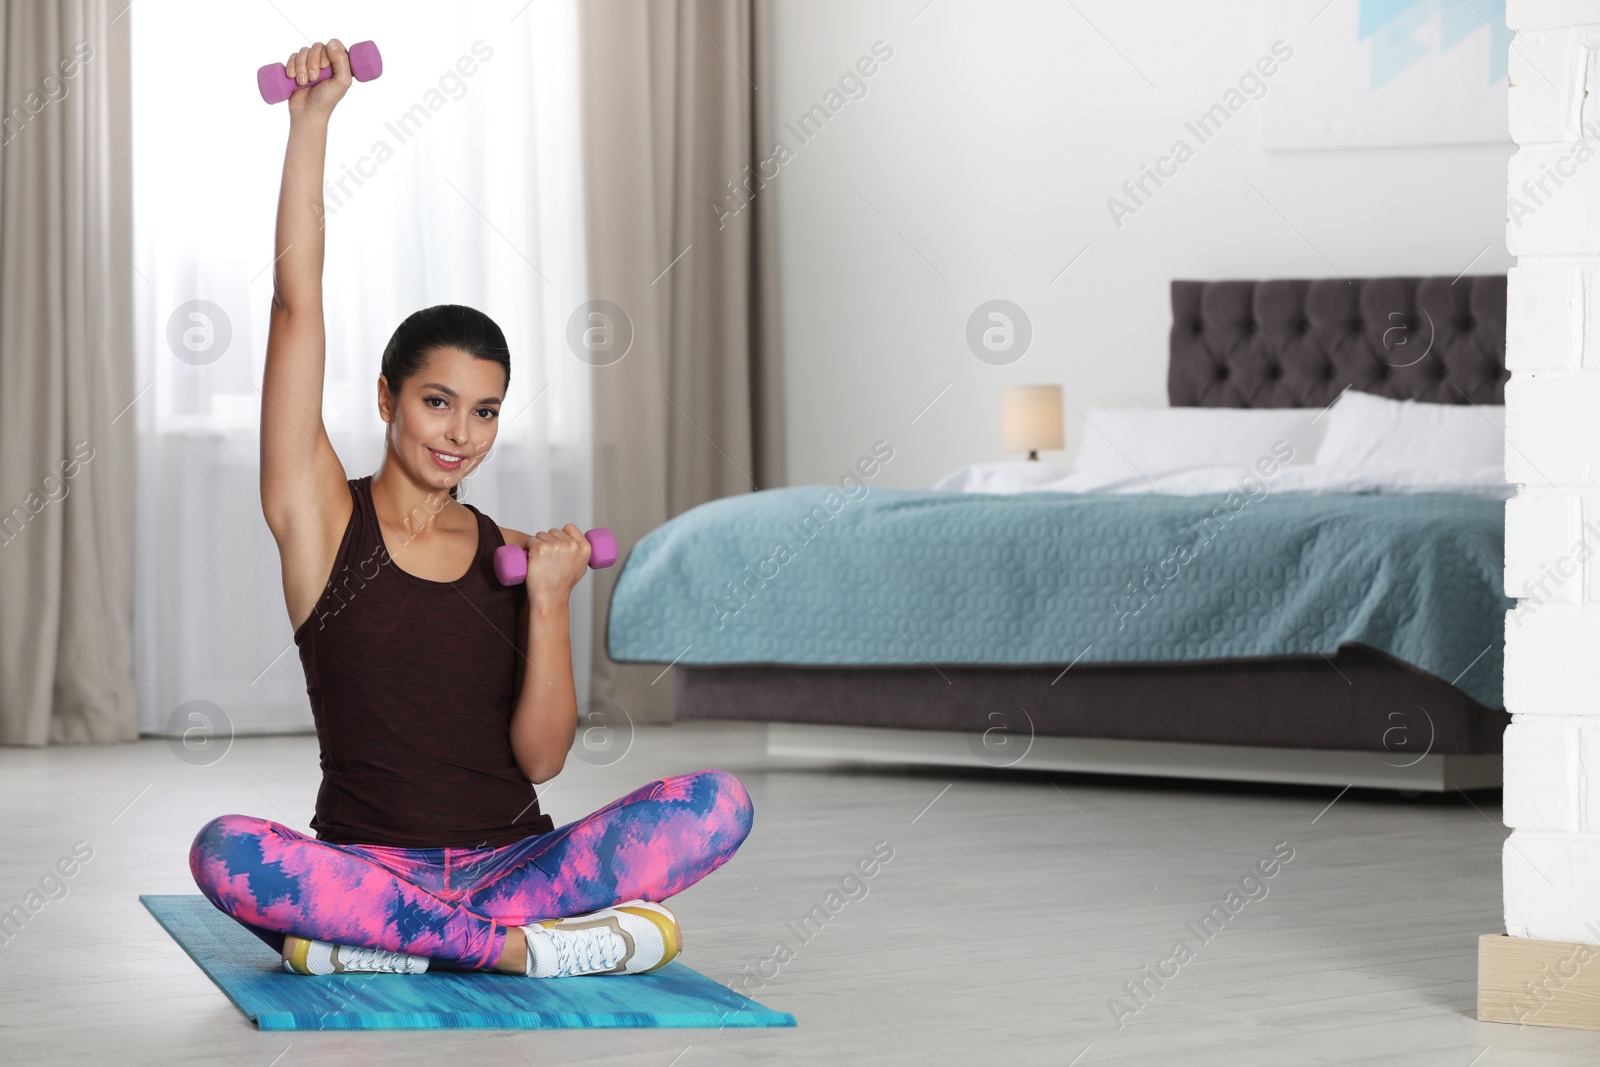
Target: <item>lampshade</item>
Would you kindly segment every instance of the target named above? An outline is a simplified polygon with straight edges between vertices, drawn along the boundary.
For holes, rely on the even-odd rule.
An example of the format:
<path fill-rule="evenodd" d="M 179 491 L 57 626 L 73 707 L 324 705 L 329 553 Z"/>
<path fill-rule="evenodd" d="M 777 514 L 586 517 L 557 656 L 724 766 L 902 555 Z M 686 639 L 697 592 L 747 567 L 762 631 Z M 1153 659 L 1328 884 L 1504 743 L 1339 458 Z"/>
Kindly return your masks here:
<path fill-rule="evenodd" d="M 1039 450 L 1058 450 L 1063 448 L 1063 409 L 1060 385 L 1005 386 L 1002 395 L 1002 425 L 1003 447 L 1008 452 L 1027 451 L 1030 459 L 1036 459 Z"/>

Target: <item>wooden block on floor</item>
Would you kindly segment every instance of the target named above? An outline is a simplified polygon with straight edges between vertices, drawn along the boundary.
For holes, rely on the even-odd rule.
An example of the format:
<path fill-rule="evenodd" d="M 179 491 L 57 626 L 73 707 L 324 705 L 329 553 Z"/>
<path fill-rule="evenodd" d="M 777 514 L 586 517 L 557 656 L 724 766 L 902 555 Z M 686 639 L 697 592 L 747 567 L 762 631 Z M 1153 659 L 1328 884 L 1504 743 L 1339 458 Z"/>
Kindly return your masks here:
<path fill-rule="evenodd" d="M 1494 934 L 1479 936 L 1477 1020 L 1600 1031 L 1600 945 L 1542 940 Z"/>

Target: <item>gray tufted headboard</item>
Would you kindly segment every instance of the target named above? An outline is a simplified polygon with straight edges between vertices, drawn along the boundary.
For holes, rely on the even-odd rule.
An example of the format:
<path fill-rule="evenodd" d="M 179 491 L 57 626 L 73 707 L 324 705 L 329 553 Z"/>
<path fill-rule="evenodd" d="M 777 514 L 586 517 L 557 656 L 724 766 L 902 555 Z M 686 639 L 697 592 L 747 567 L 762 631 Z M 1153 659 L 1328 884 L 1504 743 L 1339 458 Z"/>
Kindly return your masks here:
<path fill-rule="evenodd" d="M 1168 394 L 1173 406 L 1262 407 L 1324 406 L 1347 387 L 1389 397 L 1440 403 L 1504 403 L 1506 278 L 1501 276 L 1460 277 L 1243 281 L 1173 281 Z"/>

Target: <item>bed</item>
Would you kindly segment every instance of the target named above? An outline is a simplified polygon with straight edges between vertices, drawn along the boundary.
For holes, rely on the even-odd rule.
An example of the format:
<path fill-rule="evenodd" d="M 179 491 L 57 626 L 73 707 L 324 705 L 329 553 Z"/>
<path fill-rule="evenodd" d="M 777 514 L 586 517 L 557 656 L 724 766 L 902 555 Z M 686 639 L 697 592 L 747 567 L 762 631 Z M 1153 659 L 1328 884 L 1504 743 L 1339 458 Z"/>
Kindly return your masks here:
<path fill-rule="evenodd" d="M 801 486 L 718 500 L 676 518 L 636 544 L 615 586 L 608 618 L 608 649 L 615 660 L 672 664 L 679 718 L 765 721 L 769 751 L 777 755 L 1444 791 L 1498 786 L 1504 713 L 1500 687 L 1503 622 L 1503 503 L 1498 499 L 1430 493 L 1264 493 L 1235 510 L 1220 497 L 1037 492 L 1003 495 L 858 487 Z M 1504 403 L 1504 277 L 1311 280 L 1173 282 L 1168 391 L 1171 406 L 1323 409 L 1349 388 L 1391 398 L 1478 406 Z M 1175 530 L 1194 545 L 1193 565 L 1171 567 Z M 1173 578 L 1149 580 L 1155 562 Z"/>

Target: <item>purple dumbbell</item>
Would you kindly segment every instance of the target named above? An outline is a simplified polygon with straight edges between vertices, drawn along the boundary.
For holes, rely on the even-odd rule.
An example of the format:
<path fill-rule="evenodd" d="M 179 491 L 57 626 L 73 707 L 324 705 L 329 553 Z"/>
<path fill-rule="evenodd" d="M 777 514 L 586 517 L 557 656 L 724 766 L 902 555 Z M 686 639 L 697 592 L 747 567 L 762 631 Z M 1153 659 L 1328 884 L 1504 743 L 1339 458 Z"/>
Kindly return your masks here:
<path fill-rule="evenodd" d="M 270 104 L 286 101 L 298 89 L 315 84 L 325 76 L 332 76 L 333 66 L 313 73 L 306 86 L 300 86 L 295 79 L 285 75 L 283 63 L 271 63 L 259 68 L 257 77 L 259 90 L 264 101 Z M 353 78 L 358 81 L 370 81 L 380 76 L 383 68 L 381 56 L 374 42 L 368 40 L 349 46 L 348 53 Z"/>
<path fill-rule="evenodd" d="M 503 545 L 494 551 L 494 566 L 497 577 L 501 584 L 509 586 L 524 583 L 527 573 L 527 556 L 525 548 L 515 545 Z M 592 569 L 601 569 L 613 566 L 618 556 L 618 547 L 614 536 L 608 528 L 602 527 L 588 530 L 584 535 L 591 545 L 591 557 L 588 565 Z"/>

